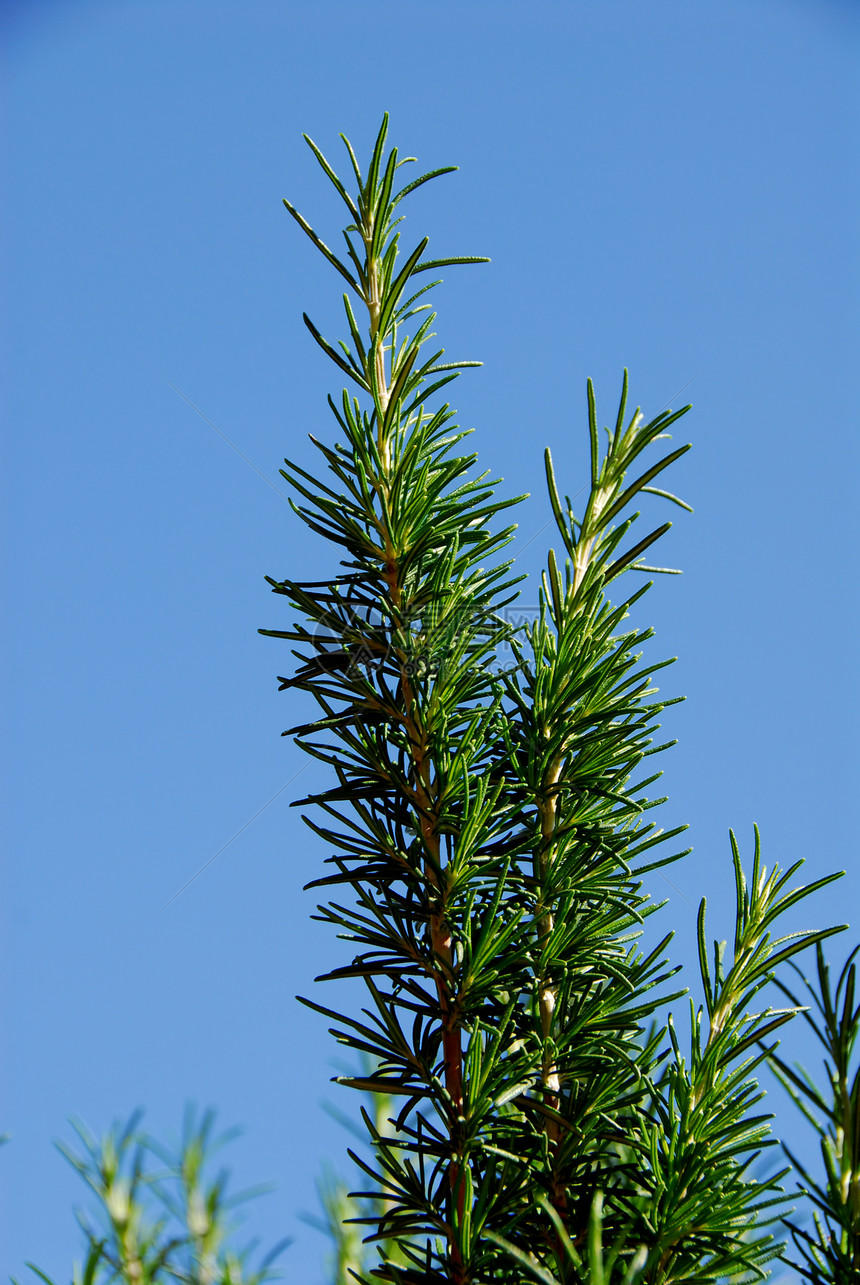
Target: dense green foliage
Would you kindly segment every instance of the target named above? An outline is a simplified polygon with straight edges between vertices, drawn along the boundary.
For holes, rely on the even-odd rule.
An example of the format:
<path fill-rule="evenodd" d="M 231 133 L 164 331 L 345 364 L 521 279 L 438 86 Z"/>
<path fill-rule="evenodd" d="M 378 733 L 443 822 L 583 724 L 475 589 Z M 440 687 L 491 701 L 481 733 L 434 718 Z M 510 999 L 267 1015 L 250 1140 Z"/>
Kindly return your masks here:
<path fill-rule="evenodd" d="M 385 120 L 364 174 L 347 140 L 352 190 L 309 142 L 350 216 L 338 256 L 287 201 L 287 209 L 350 288 L 344 299 L 348 339 L 332 345 L 306 316 L 312 336 L 353 386 L 329 401 L 338 435 L 330 445 L 316 440 L 323 476 L 286 462 L 300 518 L 340 550 L 340 568 L 326 584 L 271 580 L 300 617 L 290 627 L 261 631 L 294 643 L 299 668 L 280 684 L 311 694 L 320 713 L 291 734 L 334 775 L 331 787 L 302 802 L 318 809 L 307 824 L 332 848 L 331 873 L 311 885 L 334 893 L 318 912 L 349 943 L 350 957 L 327 976 L 362 979 L 369 1003 L 361 1015 L 336 1013 L 315 1002 L 342 1043 L 370 1059 L 374 1070 L 342 1081 L 396 1102 L 385 1131 L 366 1118 L 376 1161 L 359 1161 L 384 1205 L 361 1218 L 382 1249 L 372 1279 L 417 1282 L 634 1280 L 660 1285 L 764 1274 L 777 1248 L 768 1225 L 778 1217 L 780 1175 L 764 1176 L 752 1161 L 771 1140 L 754 1075 L 766 1042 L 795 1010 L 750 1009 L 778 965 L 836 929 L 778 937 L 775 925 L 783 913 L 829 879 L 794 888 L 796 869 L 764 871 L 757 839 L 749 882 L 732 839 L 738 916 L 731 960 L 718 947 L 710 967 L 700 919 L 705 1010 L 693 1010 L 690 1048 L 664 1016 L 674 969 L 665 960 L 669 935 L 647 952 L 640 945 L 643 922 L 656 910 L 644 883 L 667 838 L 648 817 L 655 774 L 646 767 L 662 707 L 651 678 L 662 665 L 640 659 L 649 632 L 626 623 L 647 585 L 615 594 L 625 573 L 659 571 L 642 560 L 670 524 L 632 536 L 643 492 L 683 503 L 653 483 L 686 449 L 683 445 L 654 459 L 652 449 L 689 408 L 645 418 L 628 407 L 626 373 L 618 412 L 602 443 L 593 389 L 587 388 L 591 471 L 581 518 L 559 491 L 547 451 L 547 485 L 563 553 L 549 551 L 535 620 L 515 631 L 506 612 L 518 583 L 501 554 L 514 529 L 497 521 L 511 504 L 460 449 L 464 436 L 438 394 L 460 369 L 431 344 L 434 316 L 418 274 L 477 258 L 426 258 L 427 238 L 401 253 L 400 202 L 442 169 L 398 186 L 405 160 L 387 148 Z M 600 1268 L 596 1227 L 613 1248 Z M 504 643 L 516 663 L 497 663 Z"/>

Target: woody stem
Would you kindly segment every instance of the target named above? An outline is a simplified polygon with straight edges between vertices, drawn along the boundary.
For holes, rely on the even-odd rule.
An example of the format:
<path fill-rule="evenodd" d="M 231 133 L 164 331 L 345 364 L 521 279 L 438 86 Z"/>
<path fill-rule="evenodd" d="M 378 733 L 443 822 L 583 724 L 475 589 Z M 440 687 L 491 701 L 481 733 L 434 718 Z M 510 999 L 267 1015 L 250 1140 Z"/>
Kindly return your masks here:
<path fill-rule="evenodd" d="M 429 922 L 430 940 L 441 1027 L 445 1087 L 450 1103 L 449 1135 L 452 1153 L 449 1165 L 450 1213 L 456 1208 L 458 1225 L 462 1225 L 465 1203 L 465 1188 L 461 1180 L 460 1145 L 460 1124 L 464 1111 L 462 1048 L 456 1004 L 452 1002 L 450 979 L 453 975 L 454 953 L 452 936 L 445 912 L 443 891 L 439 880 L 440 844 L 434 821 L 435 797 L 426 732 L 420 722 L 415 694 L 404 655 L 400 668 L 406 728 L 413 768 L 414 804 L 419 814 L 422 839 L 427 856 L 424 873 L 438 896 Z M 390 398 L 384 355 L 383 335 L 379 333 L 380 300 L 378 262 L 368 254 L 368 289 L 366 301 L 370 319 L 371 354 L 376 396 L 377 440 L 382 475 L 376 483 L 380 492 L 388 492 L 387 475 L 391 464 L 390 448 L 385 429 L 385 416 Z M 397 612 L 403 607 L 397 553 L 386 532 L 386 578 L 390 600 Z M 466 1285 L 467 1277 L 451 1214 L 448 1218 L 451 1285 Z M 364 238 L 368 248 L 372 230 Z"/>

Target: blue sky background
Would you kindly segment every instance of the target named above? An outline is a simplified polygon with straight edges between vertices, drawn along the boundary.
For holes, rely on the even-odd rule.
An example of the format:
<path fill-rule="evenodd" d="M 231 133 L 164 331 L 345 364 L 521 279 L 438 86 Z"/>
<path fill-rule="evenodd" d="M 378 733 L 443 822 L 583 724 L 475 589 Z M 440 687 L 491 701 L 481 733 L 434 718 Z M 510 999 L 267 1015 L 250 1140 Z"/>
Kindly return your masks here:
<path fill-rule="evenodd" d="M 664 687 L 689 699 L 666 719 L 680 746 L 665 757 L 666 825 L 689 821 L 695 853 L 654 885 L 681 959 L 692 966 L 695 905 L 707 895 L 715 934 L 732 930 L 727 826 L 735 825 L 747 852 L 758 820 L 768 862 L 807 858 L 809 876 L 849 870 L 796 924 L 860 920 L 856 835 L 858 188 L 858 6 L 822 0 L 399 3 L 5 2 L 6 41 L 6 375 L 7 829 L 2 917 L 4 963 L 2 1127 L 13 1135 L 0 1157 L 5 1213 L 0 1272 L 21 1274 L 26 1257 L 66 1280 L 79 1243 L 70 1208 L 83 1192 L 51 1145 L 77 1113 L 97 1132 L 141 1104 L 154 1131 L 176 1129 L 186 1100 L 217 1106 L 223 1123 L 246 1126 L 231 1155 L 237 1182 L 277 1181 L 248 1223 L 268 1243 L 289 1234 L 288 1280 L 319 1283 L 324 1241 L 295 1216 L 314 1207 L 313 1180 L 324 1157 L 341 1157 L 347 1140 L 318 1104 L 349 1095 L 327 1084 L 337 1052 L 320 1019 L 293 1001 L 331 960 L 333 943 L 300 890 L 327 854 L 287 804 L 313 787 L 316 769 L 306 769 L 165 909 L 165 903 L 304 766 L 280 730 L 298 720 L 274 682 L 288 649 L 254 632 L 283 619 L 262 575 L 322 578 L 334 568 L 334 553 L 302 529 L 285 502 L 169 385 L 172 381 L 274 484 L 283 455 L 310 460 L 306 434 L 331 435 L 324 396 L 337 382 L 300 322 L 303 308 L 333 331 L 341 288 L 280 205 L 284 195 L 334 236 L 341 216 L 300 135 L 304 129 L 332 154 L 341 129 L 365 152 L 385 108 L 396 144 L 426 164 L 462 167 L 412 200 L 406 227 L 438 253 L 490 254 L 491 266 L 448 273 L 437 328 L 450 356 L 486 362 L 457 382 L 454 399 L 486 465 L 534 497 L 519 513 L 524 568 L 538 570 L 548 535 L 541 452 L 549 443 L 568 491 L 585 481 L 584 380 L 593 375 L 604 420 L 613 414 L 623 365 L 646 412 L 694 401 L 685 429 L 695 443 L 673 480 L 697 513 L 678 516 L 664 557 L 686 573 L 659 583 L 640 609 L 663 654 L 680 656 Z M 778 1098 L 774 1101 L 796 1146 L 804 1135 Z"/>

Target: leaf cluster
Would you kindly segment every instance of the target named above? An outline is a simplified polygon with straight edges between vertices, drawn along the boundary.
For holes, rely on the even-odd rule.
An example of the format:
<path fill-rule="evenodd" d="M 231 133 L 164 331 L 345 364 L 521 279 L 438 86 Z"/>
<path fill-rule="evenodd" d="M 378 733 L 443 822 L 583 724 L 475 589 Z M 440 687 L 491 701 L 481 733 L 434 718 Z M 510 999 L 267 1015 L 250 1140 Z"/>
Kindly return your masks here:
<path fill-rule="evenodd" d="M 815 982 L 811 984 L 798 966 L 794 967 L 813 1003 L 802 1014 L 825 1052 L 825 1087 L 819 1087 L 801 1067 L 791 1067 L 777 1055 L 772 1058 L 776 1072 L 798 1108 L 813 1125 L 818 1137 L 823 1176 L 817 1180 L 790 1149 L 784 1148 L 801 1180 L 800 1189 L 813 1206 L 812 1229 L 787 1219 L 799 1260 L 787 1259 L 803 1278 L 819 1285 L 847 1285 L 860 1279 L 860 1064 L 857 1054 L 860 1043 L 860 1007 L 856 987 L 858 946 L 849 956 L 833 989 L 828 965 L 819 944 Z M 799 999 L 783 981 L 778 983 L 790 1003 L 800 1008 Z"/>
<path fill-rule="evenodd" d="M 102 1140 L 96 1139 L 81 1122 L 75 1125 L 81 1150 L 58 1143 L 59 1149 L 95 1196 L 96 1215 L 81 1210 L 77 1216 L 87 1244 L 84 1260 L 73 1272 L 73 1285 L 219 1285 L 263 1285 L 274 1277 L 272 1266 L 289 1241 L 279 1243 L 252 1268 L 253 1243 L 240 1250 L 234 1246 L 235 1207 L 258 1193 L 260 1189 L 228 1196 L 226 1170 L 210 1175 L 212 1156 L 235 1132 L 213 1137 L 214 1114 L 207 1110 L 199 1120 L 187 1110 L 178 1150 L 170 1151 L 140 1131 L 141 1113 L 134 1113 L 125 1124 L 116 1124 Z M 31 1263 L 30 1267 L 45 1285 L 54 1285 L 48 1276 Z"/>
<path fill-rule="evenodd" d="M 278 681 L 313 698 L 318 716 L 290 730 L 308 753 L 328 765 L 332 784 L 299 804 L 316 807 L 306 824 L 330 847 L 329 872 L 307 885 L 326 892 L 316 914 L 346 942 L 347 958 L 325 976 L 362 980 L 368 1002 L 360 1013 L 340 1013 L 305 999 L 331 1021 L 336 1039 L 369 1061 L 368 1070 L 340 1081 L 392 1101 L 386 1125 L 363 1113 L 375 1158 L 354 1157 L 368 1179 L 359 1218 L 380 1258 L 355 1279 L 426 1285 L 491 1281 L 689 1282 L 763 1278 L 773 1254 L 779 1176 L 756 1178 L 751 1165 L 769 1137 L 754 1073 L 763 1055 L 758 1049 L 796 1009 L 749 1011 L 777 968 L 834 929 L 774 937 L 778 918 L 823 883 L 791 888 L 796 869 L 764 871 L 758 841 L 748 882 L 733 838 L 737 916 L 732 963 L 701 953 L 705 1010 L 694 1010 L 688 1055 L 664 1008 L 680 996 L 666 952 L 671 933 L 645 948 L 645 921 L 658 910 L 646 887 L 648 873 L 684 854 L 661 848 L 685 827 L 662 831 L 649 814 L 663 800 L 650 792 L 659 775 L 646 761 L 669 746 L 656 740 L 664 707 L 653 678 L 668 662 L 642 659 L 651 632 L 627 623 L 649 584 L 627 590 L 626 573 L 667 571 L 643 560 L 671 526 L 665 521 L 641 537 L 635 528 L 643 493 L 688 508 L 656 482 L 689 447 L 653 452 L 689 407 L 648 418 L 629 407 L 626 371 L 617 413 L 601 439 L 594 389 L 587 388 L 590 474 L 582 513 L 560 492 L 548 451 L 546 483 L 562 551 L 549 549 L 533 621 L 516 629 L 508 611 L 519 582 L 503 552 L 516 529 L 505 521 L 512 503 L 477 466 L 440 392 L 466 363 L 449 363 L 431 341 L 434 315 L 418 273 L 478 258 L 426 259 L 427 239 L 400 251 L 401 201 L 449 166 L 397 187 L 404 160 L 386 146 L 386 117 L 364 174 L 344 138 L 355 185 L 348 188 L 313 142 L 309 146 L 350 213 L 339 258 L 288 201 L 287 210 L 344 281 L 348 340 L 333 345 L 305 318 L 315 341 L 353 385 L 329 401 L 338 438 L 330 445 L 313 438 L 321 474 L 285 461 L 297 516 L 340 550 L 340 569 L 326 583 L 269 579 L 296 619 L 262 633 L 294 644 L 295 669 Z"/>

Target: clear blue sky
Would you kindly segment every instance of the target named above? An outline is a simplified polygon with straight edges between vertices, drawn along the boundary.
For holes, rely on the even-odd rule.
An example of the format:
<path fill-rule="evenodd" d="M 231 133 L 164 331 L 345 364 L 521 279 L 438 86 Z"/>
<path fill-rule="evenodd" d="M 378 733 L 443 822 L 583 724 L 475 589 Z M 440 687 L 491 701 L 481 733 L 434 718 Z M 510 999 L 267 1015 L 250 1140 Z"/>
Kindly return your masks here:
<path fill-rule="evenodd" d="M 757 819 L 769 862 L 808 858 L 811 875 L 849 871 L 803 918 L 860 923 L 856 830 L 858 179 L 860 8 L 833 0 L 391 3 L 6 1 L 6 369 L 7 835 L 2 916 L 4 964 L 2 1127 L 13 1135 L 0 1157 L 6 1213 L 0 1272 L 20 1274 L 28 1256 L 62 1280 L 79 1245 L 70 1205 L 82 1193 L 51 1145 L 76 1113 L 98 1131 L 140 1104 L 157 1132 L 175 1127 L 189 1098 L 247 1129 L 232 1151 L 237 1182 L 277 1181 L 250 1223 L 268 1241 L 294 1235 L 285 1263 L 294 1282 L 319 1282 L 323 1240 L 295 1217 L 315 1205 L 311 1182 L 323 1157 L 342 1155 L 346 1139 L 318 1103 L 348 1093 L 327 1085 L 336 1051 L 321 1020 L 294 1002 L 331 957 L 329 930 L 308 922 L 313 900 L 299 891 L 327 855 L 287 805 L 313 783 L 313 768 L 288 787 L 165 909 L 165 902 L 304 766 L 280 730 L 297 720 L 275 685 L 287 648 L 254 632 L 282 618 L 262 576 L 323 577 L 334 567 L 333 551 L 308 536 L 279 495 L 169 386 L 172 381 L 272 481 L 285 454 L 307 459 L 306 432 L 330 433 L 325 401 L 334 373 L 301 326 L 303 308 L 327 326 L 337 315 L 340 287 L 280 205 L 284 194 L 334 236 L 340 215 L 302 140 L 304 130 L 333 152 L 342 129 L 364 150 L 387 108 L 394 142 L 429 166 L 457 163 L 462 169 L 413 200 L 407 227 L 437 252 L 490 254 L 491 266 L 452 273 L 439 297 L 439 334 L 450 355 L 486 362 L 457 382 L 455 400 L 488 468 L 535 497 L 520 513 L 522 548 L 546 525 L 541 450 L 549 443 L 570 492 L 585 481 L 584 383 L 592 374 L 607 418 L 626 363 L 635 400 L 651 411 L 693 400 L 692 441 L 674 482 L 697 511 L 676 521 L 666 556 L 686 574 L 660 583 L 641 607 L 663 653 L 681 657 L 664 686 L 689 698 L 667 721 L 680 746 L 665 758 L 666 825 L 689 821 L 696 853 L 653 890 L 671 897 L 663 922 L 677 927 L 677 957 L 692 963 L 694 905 L 707 894 L 716 932 L 729 932 L 728 825 L 748 844 Z M 539 567 L 546 530 L 523 549 L 526 569 Z"/>

